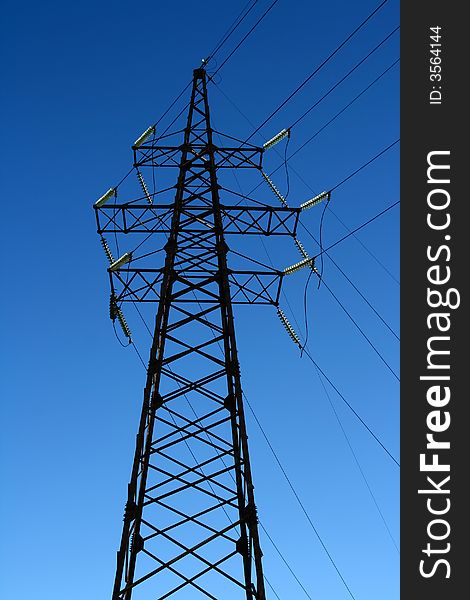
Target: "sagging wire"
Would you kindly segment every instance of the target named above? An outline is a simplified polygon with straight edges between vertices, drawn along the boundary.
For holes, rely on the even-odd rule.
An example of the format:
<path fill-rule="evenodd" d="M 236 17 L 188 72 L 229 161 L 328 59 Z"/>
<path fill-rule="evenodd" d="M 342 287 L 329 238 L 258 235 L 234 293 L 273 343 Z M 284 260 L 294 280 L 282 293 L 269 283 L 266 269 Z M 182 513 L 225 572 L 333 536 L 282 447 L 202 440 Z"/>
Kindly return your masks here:
<path fill-rule="evenodd" d="M 304 310 L 306 337 L 304 345 L 298 342 L 299 338 L 288 321 L 281 309 L 278 308 L 278 315 L 292 340 L 299 345 L 301 351 L 300 356 L 302 357 L 308 338 L 307 295 L 308 286 L 312 274 L 316 273 L 319 279 L 318 290 L 322 280 L 324 267 L 322 234 L 323 230 L 323 222 L 326 209 L 331 197 L 331 192 L 323 192 L 301 205 L 302 210 L 308 209 L 326 199 L 322 214 L 320 221 L 320 253 L 321 267 L 319 273 L 316 268 L 314 260 L 309 255 L 297 236 L 294 237 L 294 243 L 302 256 L 303 260 L 284 270 L 284 274 L 291 274 L 306 266 L 310 266 L 310 273 L 307 280 L 304 292 Z M 287 191 L 285 197 L 280 196 L 279 192 L 269 177 L 262 171 L 263 177 L 285 207 L 289 207 L 286 199 L 290 191 L 288 166 L 287 159 L 287 150 L 290 139 L 290 129 L 284 129 L 276 136 L 264 144 L 264 147 L 270 148 L 281 139 L 287 137 L 284 160 L 286 173 Z"/>
<path fill-rule="evenodd" d="M 308 342 L 309 334 L 308 320 L 307 307 L 307 296 L 308 286 L 312 275 L 315 271 L 311 269 L 307 279 L 306 284 L 304 290 L 304 309 L 305 331 L 305 340 L 301 348 L 300 358 L 302 358 L 305 348 Z"/>
<path fill-rule="evenodd" d="M 400 378 L 371 340 L 363 330 L 327 284 L 324 283 L 327 289 L 354 325 L 384 364 L 399 382 Z M 308 254 L 298 239 L 294 238 L 297 247 L 301 253 L 305 258 L 301 261 L 284 270 L 284 275 L 290 274 L 308 265 L 317 276 L 317 277 L 321 277 L 315 266 L 315 256 L 313 259 L 308 257 Z"/>
<path fill-rule="evenodd" d="M 156 169 L 154 166 L 151 170 L 152 172 L 152 199 L 154 199 L 156 194 L 156 179 L 155 175 Z M 155 126 L 155 130 L 151 140 L 152 149 L 153 148 L 151 157 L 152 163 L 153 163 L 155 156 L 156 148 L 155 150 L 156 138 L 156 128 Z M 152 201 L 151 204 L 153 203 Z"/>
<path fill-rule="evenodd" d="M 328 286 L 326 286 L 328 290 L 333 296 L 342 309 L 353 323 L 367 342 L 398 381 L 400 381 L 398 376 L 379 351 L 365 333 Z M 299 240 L 295 236 L 294 242 L 304 258 L 304 260 L 285 271 L 286 274 L 293 272 L 299 268 L 306 266 L 309 256 L 307 252 L 303 247 Z M 324 192 L 300 206 L 307 208 L 314 205 L 327 197 L 327 203 L 329 202 L 331 191 L 329 192 Z M 298 335 L 293 336 L 286 324 L 284 324 L 290 336 L 296 343 L 298 343 L 295 338 Z M 312 260 L 311 267 L 320 279 L 321 277 L 314 266 L 314 262 Z M 318 256 L 321 256 L 326 250 L 321 252 Z M 302 349 L 301 343 L 297 345 Z M 281 321 L 285 322 L 280 315 Z"/>
<path fill-rule="evenodd" d="M 308 209 L 326 199 L 320 222 L 320 246 L 321 268 L 320 272 L 317 271 L 315 264 L 315 259 L 311 258 L 299 239 L 294 235 L 294 243 L 302 256 L 303 260 L 283 270 L 285 275 L 291 274 L 305 266 L 309 266 L 310 270 L 304 291 L 304 306 L 305 328 L 306 334 L 305 343 L 301 344 L 299 338 L 284 314 L 282 310 L 278 307 L 278 316 L 292 340 L 300 347 L 300 357 L 302 357 L 309 336 L 307 309 L 307 295 L 308 287 L 312 274 L 316 273 L 319 278 L 318 289 L 320 286 L 324 268 L 322 235 L 324 215 L 331 196 L 330 192 L 323 192 L 301 205 L 302 210 Z M 284 206 L 289 207 L 286 199 L 290 191 L 288 166 L 287 161 L 287 149 L 290 139 L 290 129 L 284 129 L 272 139 L 265 143 L 264 147 L 271 147 L 281 139 L 287 136 L 287 141 L 285 147 L 285 152 L 284 161 L 286 173 L 287 190 L 285 198 L 279 198 L 280 194 L 268 176 L 262 171 L 263 176 L 276 195 L 282 202 Z"/>
<path fill-rule="evenodd" d="M 119 343 L 122 347 L 126 348 L 131 345 L 133 345 L 132 342 L 132 340 L 129 340 L 127 344 L 123 343 L 119 337 L 118 333 L 117 332 L 115 323 L 113 320 L 113 330 L 116 338 Z"/>
<path fill-rule="evenodd" d="M 398 376 L 382 355 L 346 309 L 328 286 L 326 287 L 368 343 L 397 380 L 400 381 Z M 322 236 L 323 218 L 327 207 L 331 197 L 331 190 L 328 192 L 323 192 L 300 206 L 304 209 L 309 208 L 314 205 L 325 199 L 326 201 L 320 224 L 320 252 L 318 256 L 323 257 L 323 243 Z M 304 260 L 291 267 L 284 271 L 285 274 L 289 274 L 308 264 L 308 254 L 298 239 L 295 236 L 294 241 L 297 247 L 304 258 Z M 278 311 L 278 315 L 291 338 L 301 348 L 301 356 L 303 353 L 306 345 L 302 346 L 297 335 L 283 314 Z M 319 288 L 323 277 L 323 261 L 321 258 L 321 273 L 316 270 L 313 260 L 310 264 L 312 271 L 316 273 L 319 279 L 318 289 Z M 357 170 L 350 176 L 338 184 L 335 189 L 345 181 L 361 170 L 365 166 L 393 146 L 398 140 Z M 279 192 L 270 179 L 263 171 L 263 176 L 277 196 L 280 196 Z M 287 202 L 283 198 L 283 203 L 287 207 Z"/>
<path fill-rule="evenodd" d="M 319 232 L 320 259 L 320 264 L 321 264 L 319 272 L 319 276 L 317 289 L 319 289 L 322 281 L 324 269 L 323 243 L 323 223 L 326 210 L 330 201 L 331 195 L 328 193 L 327 200 L 324 205 L 320 221 Z"/>
<path fill-rule="evenodd" d="M 286 178 L 286 190 L 285 199 L 287 200 L 288 197 L 290 192 L 290 178 L 288 166 L 288 162 L 287 153 L 290 140 L 291 137 L 290 132 L 290 128 L 288 131 L 287 137 L 287 141 L 285 145 L 284 158 L 284 163 Z"/>

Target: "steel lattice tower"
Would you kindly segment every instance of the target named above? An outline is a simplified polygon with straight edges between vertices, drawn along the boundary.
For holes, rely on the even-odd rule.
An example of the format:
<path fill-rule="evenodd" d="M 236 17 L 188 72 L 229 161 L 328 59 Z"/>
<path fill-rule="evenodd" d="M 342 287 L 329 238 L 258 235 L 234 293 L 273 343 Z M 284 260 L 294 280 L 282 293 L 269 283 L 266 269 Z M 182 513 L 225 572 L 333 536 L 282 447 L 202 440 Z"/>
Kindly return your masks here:
<path fill-rule="evenodd" d="M 232 304 L 277 304 L 283 272 L 268 269 L 230 270 L 227 264 L 227 235 L 254 234 L 294 236 L 300 209 L 262 205 L 244 207 L 223 205 L 216 172 L 224 168 L 261 168 L 263 149 L 246 143 L 237 144 L 228 135 L 229 146 L 215 145 L 210 120 L 206 74 L 203 68 L 195 70 L 183 143 L 177 147 L 144 143 L 134 146 L 134 166 L 138 169 L 174 166 L 179 170 L 173 203 L 155 204 L 144 201 L 107 205 L 101 202 L 95 204 L 99 234 L 162 233 L 166 236 L 164 268 L 141 268 L 131 261 L 117 261 L 108 268 L 111 284 L 111 318 L 120 318 L 124 302 L 157 302 L 158 307 L 126 507 L 112 600 L 162 600 L 167 597 L 265 600 L 263 568 L 245 422 Z"/>

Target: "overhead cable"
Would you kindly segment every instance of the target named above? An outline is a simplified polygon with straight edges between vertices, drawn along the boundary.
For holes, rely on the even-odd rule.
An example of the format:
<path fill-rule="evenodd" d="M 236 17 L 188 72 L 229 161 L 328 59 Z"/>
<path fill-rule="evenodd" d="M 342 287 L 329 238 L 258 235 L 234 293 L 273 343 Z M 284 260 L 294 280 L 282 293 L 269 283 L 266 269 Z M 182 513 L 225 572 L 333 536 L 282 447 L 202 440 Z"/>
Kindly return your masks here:
<path fill-rule="evenodd" d="M 355 599 L 353 594 L 340 570 L 319 533 L 296 490 L 279 459 L 260 422 L 253 410 L 244 392 L 243 391 L 243 396 L 259 427 L 281 471 L 305 516 L 331 563 L 335 569 L 343 584 L 352 598 Z"/>
<path fill-rule="evenodd" d="M 361 23 L 358 27 L 356 27 L 338 47 L 317 67 L 314 70 L 284 101 L 257 127 L 247 139 L 246 141 L 250 140 L 278 111 L 286 104 L 321 70 L 358 31 L 364 27 L 369 20 L 389 1 L 387 0 L 383 0 Z"/>
<path fill-rule="evenodd" d="M 320 373 L 316 368 L 319 380 L 338 424 L 342 432 L 347 444 L 361 475 L 375 506 L 393 544 L 399 554 L 399 549 L 393 535 L 374 494 L 371 488 L 368 480 L 361 465 L 352 445 L 348 435 L 341 421 Z"/>
<path fill-rule="evenodd" d="M 339 390 L 321 368 L 311 355 L 307 347 L 304 351 L 306 355 L 309 359 L 316 367 L 343 401 L 358 419 L 370 434 L 386 453 L 397 466 L 400 467 L 400 463 L 386 447 L 360 416 L 357 412 L 347 400 L 343 394 Z"/>
<path fill-rule="evenodd" d="M 378 44 L 363 58 L 357 63 L 338 81 L 322 96 L 299 117 L 290 126 L 290 130 L 295 126 L 302 120 L 319 104 L 327 97 L 342 83 L 357 69 L 389 39 L 394 34 L 400 29 L 400 26 L 397 26 Z"/>
<path fill-rule="evenodd" d="M 210 62 L 232 35 L 254 8 L 259 0 L 249 0 L 232 24 L 226 32 L 219 41 L 214 49 L 202 63 L 206 66 Z"/>
<path fill-rule="evenodd" d="M 208 76 L 210 81 L 223 67 L 226 63 L 240 47 L 267 15 L 278 2 L 278 0 L 273 0 L 273 1 L 257 21 L 225 59 L 212 75 Z"/>

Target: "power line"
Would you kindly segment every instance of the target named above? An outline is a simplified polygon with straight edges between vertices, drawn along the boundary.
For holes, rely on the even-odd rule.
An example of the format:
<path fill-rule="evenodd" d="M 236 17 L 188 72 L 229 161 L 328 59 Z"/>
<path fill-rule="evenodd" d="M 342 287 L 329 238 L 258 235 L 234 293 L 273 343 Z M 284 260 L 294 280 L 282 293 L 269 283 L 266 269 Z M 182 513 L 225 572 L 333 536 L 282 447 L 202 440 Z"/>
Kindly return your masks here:
<path fill-rule="evenodd" d="M 329 553 L 324 543 L 309 516 L 282 464 L 255 412 L 244 392 L 242 392 L 245 400 L 259 428 L 279 467 L 296 499 L 307 518 L 328 557 L 332 563 L 346 588 L 351 596 L 354 598 L 342 575 L 341 575 L 336 564 Z M 311 597 L 290 567 L 286 560 L 262 524 L 263 523 L 259 523 L 272 543 L 285 564 L 309 599 Z M 261 241 L 268 258 L 272 266 L 272 260 L 261 236 Z M 233 171 L 234 176 L 238 187 L 241 193 L 244 194 L 235 171 Z"/>
<path fill-rule="evenodd" d="M 327 252 L 324 251 L 320 254 L 326 254 L 335 266 L 364 301 L 376 315 L 380 320 L 394 336 L 400 342 L 400 338 L 392 328 L 370 302 L 364 294 L 363 294 L 349 277 L 338 264 Z"/>
<path fill-rule="evenodd" d="M 353 597 L 348 587 L 348 591 L 349 591 L 349 593 L 351 594 L 352 598 Z M 275 4 L 274 2 L 273 4 Z M 345 581 L 343 580 L 343 582 Z M 333 564 L 335 564 L 333 563 Z M 340 575 L 341 576 L 341 574 Z M 277 0 L 276 0 L 277 1 Z M 245 38 L 244 38 L 245 39 Z M 243 40 L 242 41 L 243 41 Z M 232 53 L 233 54 L 233 53 Z M 345 585 L 346 585 L 346 584 Z M 347 587 L 347 586 L 346 586 Z"/>
<path fill-rule="evenodd" d="M 323 129 L 356 100 L 398 62 L 398 59 L 384 71 L 366 88 L 358 95 L 345 107 L 338 113 L 322 128 L 299 149 L 287 158 L 288 160 L 301 149 Z M 367 252 L 389 275 L 396 283 L 400 283 L 398 281 L 385 265 L 368 249 L 362 241 L 356 238 L 358 242 Z M 387 148 L 383 150 L 364 165 L 363 165 L 347 178 L 346 179 L 350 178 L 378 158 L 393 146 L 397 142 L 395 142 Z M 249 119 L 225 93 L 219 86 L 216 86 L 223 95 L 246 120 L 251 124 Z M 335 217 L 350 233 L 342 239 L 345 239 L 355 233 L 358 229 L 351 232 L 348 227 L 332 209 L 328 207 L 330 211 Z M 299 224 L 316 243 L 318 242 L 304 224 L 299 219 Z M 293 171 L 310 190 L 314 193 L 313 189 L 300 175 L 296 170 L 291 167 Z M 249 193 L 248 196 L 252 194 L 255 190 L 261 186 L 263 182 L 259 182 Z M 270 173 L 270 176 L 284 165 L 283 163 Z M 368 303 L 381 320 L 383 320 L 375 309 Z M 316 256 L 320 256 L 327 250 L 323 250 Z M 388 328 L 390 328 L 388 324 L 384 322 Z M 384 211 L 376 216 L 380 216 Z M 373 220 L 372 220 L 363 225 L 364 226 Z M 333 261 L 338 268 L 340 267 Z M 353 287 L 360 293 L 355 286 Z M 392 330 L 392 334 L 396 335 Z M 240 199 L 239 203 L 243 201 Z M 339 187 L 339 183 L 336 187 Z"/>
<path fill-rule="evenodd" d="M 356 240 L 359 244 L 377 263 L 398 285 L 401 285 L 399 281 L 383 263 L 358 237 L 354 235 L 357 230 L 351 230 L 338 215 L 337 216 L 330 207 L 330 212 L 349 233 L 342 239 L 344 239 L 352 235 L 353 235 Z M 300 220 L 299 222 L 300 225 L 310 236 L 311 234 L 304 224 Z M 387 211 L 382 211 L 378 216 L 382 214 Z M 395 206 L 396 202 L 392 207 Z M 363 227 L 361 226 L 359 229 Z"/>
<path fill-rule="evenodd" d="M 255 419 L 277 463 L 298 503 L 301 508 L 311 527 L 328 557 L 349 594 L 353 599 L 355 598 L 345 580 L 332 556 L 326 546 L 305 507 L 283 466 L 278 457 L 259 420 L 253 410 L 244 392 L 243 395 L 247 404 Z"/>
<path fill-rule="evenodd" d="M 206 60 L 206 64 L 215 57 L 215 56 L 248 15 L 258 2 L 258 0 L 250 0 L 229 28 Z M 154 125 L 156 127 L 163 119 L 188 89 L 191 85 L 192 82 L 190 81 L 167 108 Z M 169 127 L 177 120 L 181 114 L 181 111 L 174 121 L 173 120 Z M 247 8 L 252 1 L 251 7 L 247 11 Z M 186 109 L 187 105 L 186 104 L 182 112 Z M 168 131 L 168 127 L 164 132 Z"/>
<path fill-rule="evenodd" d="M 352 100 L 331 119 L 297 150 L 287 157 L 288 160 L 303 148 L 319 133 L 324 129 L 368 90 L 373 85 L 378 81 L 394 66 L 400 61 L 397 59 Z M 359 227 L 351 231 L 349 228 L 332 209 L 328 207 L 333 216 L 350 232 L 340 240 L 320 253 L 316 255 L 316 257 L 352 235 L 398 204 L 399 200 Z M 330 191 L 334 190 L 353 177 L 372 163 L 398 143 L 401 139 L 399 138 L 393 142 L 333 187 Z M 399 284 L 399 282 L 386 266 L 367 247 L 360 239 L 354 236 L 357 241 L 364 249 L 388 274 L 395 282 Z M 220 87 L 216 86 L 217 88 L 239 113 L 251 124 L 250 120 Z M 291 167 L 292 170 L 307 187 L 314 193 L 315 191 L 295 169 Z M 304 224 L 299 219 L 299 224 L 316 243 L 318 243 L 312 234 Z M 248 196 L 261 186 L 262 181 L 248 193 Z M 285 165 L 283 163 L 270 173 L 271 175 Z"/>
<path fill-rule="evenodd" d="M 316 257 L 326 254 L 333 264 L 353 288 L 360 296 L 366 303 L 369 307 L 376 315 L 379 319 L 387 328 L 394 336 L 398 341 L 401 341 L 399 337 L 393 329 L 375 308 L 367 298 L 359 289 L 355 284 L 339 265 L 331 256 L 325 249 L 321 250 L 321 244 L 309 230 L 309 234 L 312 238 L 320 247 L 320 251 Z M 306 304 L 304 298 L 304 306 Z M 325 208 L 327 206 L 325 203 Z"/>
<path fill-rule="evenodd" d="M 372 431 L 366 424 L 363 420 L 356 412 L 340 393 L 337 389 L 339 395 L 340 395 L 343 399 L 347 405 L 353 412 L 359 420 L 366 428 L 369 432 L 379 444 L 395 462 L 397 462 L 390 453 L 375 435 Z M 273 263 L 268 251 L 264 243 L 264 239 L 260 238 L 264 249 L 271 266 L 273 266 Z M 284 291 L 281 291 L 293 315 L 295 321 L 298 327 L 298 323 L 293 312 L 287 297 Z M 371 222 L 376 218 L 388 210 L 393 207 L 389 207 L 383 211 L 370 220 L 365 224 L 362 225 L 362 227 Z M 248 400 L 245 394 L 245 399 L 249 407 L 253 414 L 255 413 L 252 408 L 249 404 Z M 234 172 L 235 179 L 240 190 L 242 192 L 241 186 Z M 307 347 L 305 342 L 303 349 Z M 322 374 L 326 377 L 322 371 Z M 310 356 L 308 357 L 313 360 Z M 255 416 L 256 419 L 256 415 Z"/>
<path fill-rule="evenodd" d="M 321 252 L 325 253 L 359 231 L 393 208 L 399 204 L 400 204 L 400 199 L 384 209 L 362 224 L 332 244 Z M 310 231 L 302 224 L 301 224 L 306 232 L 316 241 Z M 316 258 L 320 255 L 318 254 L 314 257 Z"/>
<path fill-rule="evenodd" d="M 400 58 L 398 58 L 382 72 L 358 94 L 339 111 L 328 121 L 310 137 L 288 157 L 288 161 L 299 152 L 324 130 L 327 127 L 349 108 L 365 93 L 397 64 L 400 62 Z M 283 166 L 281 164 L 269 174 L 270 176 L 279 170 Z"/>
<path fill-rule="evenodd" d="M 331 187 L 330 192 L 332 192 L 341 186 L 347 181 L 353 177 L 358 173 L 368 166 L 393 147 L 401 140 L 398 138 L 368 161 L 358 168 L 353 172 L 342 180 L 332 188 Z"/>
<path fill-rule="evenodd" d="M 268 532 L 262 523 L 260 521 L 260 525 L 266 535 L 276 550 L 282 560 L 296 581 L 302 589 L 307 597 L 311 600 L 313 600 L 308 592 L 289 565 L 284 556 Z"/>
<path fill-rule="evenodd" d="M 212 75 L 208 75 L 208 81 L 214 83 L 213 78 L 222 68 L 231 57 L 233 55 L 270 11 L 279 0 L 274 0 L 265 12 L 261 16 L 254 25 L 225 59 Z M 163 132 L 158 139 L 165 135 L 173 125 L 186 110 L 191 102 L 188 102 L 180 111 Z M 188 88 L 191 84 L 190 82 L 175 100 L 165 113 L 166 114 Z M 230 34 L 231 35 L 249 13 L 258 0 L 254 4 L 242 19 L 236 26 Z M 214 51 L 210 57 L 210 60 L 214 58 L 215 54 L 219 51 L 223 44 L 220 44 L 216 51 Z M 157 123 L 163 118 L 163 115 Z"/>
<path fill-rule="evenodd" d="M 309 359 L 328 382 L 348 407 L 358 419 L 370 434 L 399 468 L 400 464 L 397 460 L 375 434 L 360 416 L 357 412 L 347 400 L 343 394 L 339 390 L 321 368 L 311 355 L 308 348 L 304 348 L 304 352 Z"/>
<path fill-rule="evenodd" d="M 222 63 L 217 69 L 209 78 L 209 80 L 212 80 L 212 77 L 216 75 L 233 55 L 240 47 L 245 41 L 248 37 L 261 22 L 278 2 L 278 0 L 274 0 L 252 27 L 245 35 L 237 45 L 225 59 Z"/>
<path fill-rule="evenodd" d="M 341 393 L 324 372 L 313 359 L 309 353 L 307 344 L 305 343 L 302 347 L 302 353 L 304 352 L 314 364 L 316 367 L 335 390 L 343 401 L 358 419 L 363 426 L 399 467 L 400 465 L 390 452 L 373 432 L 370 428 Z M 289 308 L 295 323 L 300 331 L 300 326 L 289 302 L 287 297 L 283 291 L 283 295 Z"/>
<path fill-rule="evenodd" d="M 370 494 L 383 523 L 398 553 L 399 553 L 399 549 L 383 514 L 368 481 L 359 461 L 344 427 L 341 421 L 318 369 L 316 369 L 318 377 L 329 403 L 332 409 L 338 424 L 344 436 L 350 450 L 366 486 Z"/>
<path fill-rule="evenodd" d="M 250 2 L 247 3 L 244 8 L 232 24 L 206 60 L 205 59 L 206 64 L 215 57 L 215 56 L 248 15 L 258 2 L 258 0 L 254 0 L 254 1 L 250 8 L 246 10 Z M 257 26 L 276 3 L 279 0 L 275 0 L 265 13 L 261 17 L 239 43 L 224 61 L 210 77 L 209 75 L 209 81 L 218 72 L 233 54 L 241 45 L 248 36 Z M 156 122 L 154 125 L 155 128 L 163 119 L 188 89 L 191 85 L 191 80 L 172 102 Z M 189 106 L 189 102 L 188 102 L 160 135 L 157 139 L 159 139 L 168 132 L 172 126 Z"/>
<path fill-rule="evenodd" d="M 397 381 L 401 381 L 395 371 L 363 330 L 327 284 L 324 284 L 330 293 L 342 309 L 353 323 L 364 338 L 397 380 Z M 371 163 L 397 143 L 400 140 L 397 140 L 383 150 L 358 169 L 357 169 L 347 178 L 338 184 L 334 189 L 338 187 L 345 181 L 349 179 Z M 324 250 L 323 250 L 317 256 L 323 255 Z M 314 240 L 315 239 L 312 234 L 310 234 Z"/>
<path fill-rule="evenodd" d="M 273 587 L 272 585 L 266 577 L 264 574 L 264 579 L 265 581 L 268 585 L 272 591 L 275 595 L 278 600 L 280 600 L 280 598 L 276 591 Z"/>
<path fill-rule="evenodd" d="M 192 82 L 190 81 L 172 102 L 165 111 L 156 122 L 154 125 L 155 129 L 157 126 L 163 119 L 178 101 L 188 89 L 190 87 L 191 87 Z"/>
<path fill-rule="evenodd" d="M 354 597 L 351 592 L 339 570 L 335 562 L 330 554 L 327 549 L 323 541 L 319 535 L 310 518 L 309 518 L 307 513 L 306 513 L 308 518 L 324 549 L 328 556 L 338 573 L 338 574 L 343 582 L 343 583 L 352 597 L 354 598 Z M 300 500 L 300 499 L 294 489 L 284 469 L 282 467 L 282 470 L 295 494 L 298 500 Z M 136 347 L 135 348 L 135 349 L 144 367 L 146 367 L 145 366 L 141 357 Z M 263 429 L 263 434 L 266 438 L 272 450 L 273 450 L 272 446 L 266 436 Z M 261 426 L 258 420 L 258 423 L 261 429 L 263 428 Z M 143 319 L 142 315 L 140 313 L 140 311 L 138 311 L 141 316 L 142 319 Z M 304 511 L 306 512 L 304 507 L 302 506 Z M 302 589 L 304 589 L 305 591 L 305 589 L 302 585 Z M 147 326 L 148 331 L 151 332 L 150 331 Z M 280 465 L 279 459 L 277 459 L 279 463 Z M 289 568 L 292 573 L 292 569 Z M 298 579 L 296 576 L 296 580 L 298 581 Z M 193 411 L 194 413 L 194 409 L 193 407 Z M 250 408 L 252 411 L 251 407 Z"/>
<path fill-rule="evenodd" d="M 249 0 L 230 27 L 222 37 L 217 44 L 215 48 L 210 54 L 206 60 L 204 61 L 206 65 L 213 59 L 215 55 L 223 46 L 227 41 L 257 4 L 258 0 Z M 251 4 L 251 7 L 248 6 Z"/>
<path fill-rule="evenodd" d="M 360 421 L 379 444 L 387 453 L 397 464 L 399 467 L 399 464 L 378 438 L 366 424 L 363 420 L 358 414 L 340 393 L 335 386 L 335 389 L 338 393 Z M 394 376 L 398 378 L 397 376 L 382 356 L 362 330 L 353 319 L 352 317 L 345 308 L 336 297 L 333 293 L 328 286 L 326 286 L 349 317 L 353 321 L 369 343 L 378 354 L 392 372 Z M 377 215 L 361 226 L 357 230 L 365 226 L 389 210 L 398 203 L 395 204 L 382 211 Z M 271 258 L 262 238 L 260 238 L 263 246 L 269 261 L 273 267 L 273 264 Z M 307 347 L 306 344 L 302 348 L 313 362 L 312 358 L 305 349 Z M 240 185 L 236 176 L 235 177 L 240 191 L 242 191 Z M 245 395 L 245 398 L 251 411 L 254 413 L 253 409 L 250 406 Z M 289 306 L 290 308 L 290 305 L 284 292 L 282 292 Z M 324 253 L 325 251 L 337 244 L 333 244 L 333 245 L 323 251 Z M 326 377 L 322 370 L 322 373 L 326 379 Z M 348 235 L 351 235 L 355 232 L 352 232 Z M 331 381 L 330 384 L 334 387 Z M 318 365 L 315 364 L 319 369 Z M 311 237 L 313 237 L 311 233 Z M 329 382 L 330 380 L 327 378 Z"/>
<path fill-rule="evenodd" d="M 399 138 L 393 142 L 381 151 L 342 180 L 332 188 L 330 189 L 330 193 L 342 185 L 376 160 L 397 144 L 401 140 Z M 357 238 L 356 239 L 361 245 L 392 278 L 399 284 L 398 280 L 393 275 L 379 259 Z M 359 228 L 352 231 L 349 228 L 334 212 L 331 208 L 328 209 L 349 232 L 346 236 L 337 242 L 341 241 L 354 234 Z M 370 221 L 362 225 L 361 228 L 397 204 L 397 202 L 380 213 Z M 301 221 L 299 221 L 300 226 L 307 232 L 309 236 L 316 241 L 311 233 Z M 310 190 L 314 191 L 308 183 L 292 168 L 292 170 L 307 186 Z M 326 249 L 321 252 L 328 250 L 329 248 Z"/>
<path fill-rule="evenodd" d="M 379 6 L 377 6 L 355 30 L 349 34 L 345 40 L 317 67 L 314 70 L 279 106 L 257 127 L 247 139 L 246 141 L 250 140 L 278 111 L 286 104 L 324 67 L 339 51 L 386 3 L 389 0 L 383 0 Z"/>
<path fill-rule="evenodd" d="M 367 335 L 352 316 L 329 286 L 323 281 L 324 285 L 339 305 L 361 334 L 381 360 L 396 379 L 400 381 L 399 377 L 391 366 Z"/>
<path fill-rule="evenodd" d="M 364 93 L 385 75 L 398 61 L 399 59 L 386 69 L 372 82 L 363 90 L 329 121 L 298 149 L 287 158 L 288 160 L 306 146 L 318 133 L 324 129 L 359 98 Z M 369 250 L 362 241 L 356 238 L 358 242 L 364 249 L 387 273 L 395 282 L 399 284 L 398 280 L 394 276 L 386 266 L 380 261 L 376 255 Z M 252 122 L 219 86 L 215 84 L 217 88 L 239 113 L 246 119 L 249 124 L 253 126 Z M 314 193 L 316 192 L 292 166 L 292 170 L 303 183 Z M 389 149 L 388 147 L 356 171 L 357 173 Z M 349 228 L 329 206 L 329 210 L 342 225 L 349 231 Z M 264 183 L 260 182 L 247 194 L 250 195 Z M 284 162 L 271 172 L 270 176 L 286 164 Z M 300 226 L 306 230 L 311 237 L 313 237 L 303 223 L 299 221 Z"/>
<path fill-rule="evenodd" d="M 349 593 L 351 594 L 351 592 L 343 578 L 339 572 L 335 564 L 327 550 L 317 531 L 306 512 L 306 510 L 294 488 L 271 443 L 254 410 L 247 398 L 245 392 L 242 393 L 248 406 L 266 442 L 291 489 L 293 492 L 295 497 L 308 519 L 328 556 L 333 563 Z M 307 591 L 297 577 L 291 570 L 284 557 L 276 546 L 266 530 L 260 522 L 260 524 L 266 534 L 289 569 L 298 583 L 304 591 L 307 596 L 311 598 Z M 269 261 L 272 266 L 272 260 L 262 238 L 260 238 Z M 243 194 L 241 187 L 235 172 L 234 171 L 234 176 L 240 191 Z"/>
<path fill-rule="evenodd" d="M 291 129 L 296 125 L 303 119 L 319 104 L 330 94 L 343 82 L 371 56 L 395 33 L 401 28 L 398 26 L 392 31 L 377 45 L 362 59 L 352 68 L 334 85 L 317 101 L 310 107 L 291 125 L 290 125 L 289 129 Z"/>

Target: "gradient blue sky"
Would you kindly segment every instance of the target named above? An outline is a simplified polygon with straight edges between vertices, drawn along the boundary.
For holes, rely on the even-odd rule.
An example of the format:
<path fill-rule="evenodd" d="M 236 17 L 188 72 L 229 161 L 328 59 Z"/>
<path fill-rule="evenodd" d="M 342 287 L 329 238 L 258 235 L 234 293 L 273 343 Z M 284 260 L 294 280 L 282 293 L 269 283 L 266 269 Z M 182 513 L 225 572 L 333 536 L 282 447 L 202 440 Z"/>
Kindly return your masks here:
<path fill-rule="evenodd" d="M 7 600 L 109 599 L 145 374 L 133 350 L 118 346 L 108 316 L 108 279 L 91 206 L 102 193 L 117 183 L 132 165 L 131 143 L 160 116 L 237 15 L 246 2 L 111 2 L 4 2 L 0 40 L 3 58 L 2 124 L 4 156 L 2 163 L 3 233 L 2 356 L 3 470 L 2 595 Z M 357 600 L 396 600 L 399 595 L 399 555 L 376 508 L 312 364 L 298 352 L 281 327 L 273 308 L 241 307 L 235 312 L 244 390 L 317 529 Z M 314 2 L 281 0 L 221 71 L 220 88 L 256 127 L 379 4 L 377 0 Z M 309 290 L 309 348 L 319 365 L 395 456 L 399 453 L 399 384 L 325 288 Z M 396 66 L 290 161 L 290 204 L 297 205 L 314 195 L 292 169 L 317 193 L 334 186 L 399 136 L 399 72 Z M 345 599 L 350 597 L 305 518 L 248 409 L 248 432 L 260 519 L 312 598 Z M 393 329 L 399 326 L 399 214 L 397 206 L 356 234 L 366 249 L 352 236 L 334 248 L 330 254 Z M 398 150 L 398 145 L 335 191 L 324 221 L 323 238 L 327 246 L 347 233 L 338 216 L 351 230 L 399 199 Z M 252 139 L 258 145 L 291 123 L 399 24 L 399 2 L 390 0 L 327 66 Z M 395 542 L 399 536 L 399 469 L 361 426 L 327 382 L 325 386 Z M 397 33 L 293 130 L 288 151 L 293 152 L 400 55 Z M 398 342 L 327 257 L 324 279 L 396 372 L 399 366 Z M 210 101 L 215 128 L 244 139 L 255 129 L 214 85 L 210 87 Z M 307 598 L 262 532 L 266 577 L 282 600 Z M 281 305 L 300 335 L 304 334 L 303 295 L 307 272 L 289 279 Z M 252 16 L 219 55 L 219 64 L 270 2 L 261 0 Z M 142 354 L 147 357 L 149 341 L 131 310 L 127 316 Z M 276 266 L 283 268 L 295 254 L 285 254 L 270 241 L 269 253 Z M 320 209 L 305 213 L 304 224 L 318 237 Z M 264 157 L 267 171 L 274 169 L 283 160 L 274 151 Z M 280 189 L 285 190 L 285 172 L 280 169 L 273 178 Z M 319 249 L 307 235 L 299 236 L 313 255 Z M 262 187 L 262 199 L 276 200 Z"/>

